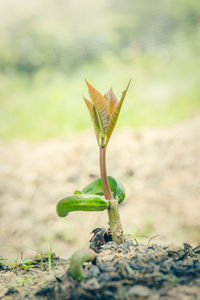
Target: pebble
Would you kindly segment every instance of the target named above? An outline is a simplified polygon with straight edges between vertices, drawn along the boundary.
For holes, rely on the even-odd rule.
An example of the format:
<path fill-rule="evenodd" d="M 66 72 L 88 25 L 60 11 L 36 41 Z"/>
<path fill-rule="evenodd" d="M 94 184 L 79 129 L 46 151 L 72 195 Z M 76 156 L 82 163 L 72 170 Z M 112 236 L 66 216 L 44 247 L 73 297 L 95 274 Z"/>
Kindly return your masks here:
<path fill-rule="evenodd" d="M 118 248 L 118 247 L 117 243 L 116 243 L 112 241 L 109 242 L 104 245 L 102 245 L 101 249 L 105 250 L 109 250 L 113 249 L 114 250 Z"/>
<path fill-rule="evenodd" d="M 114 265 L 111 263 L 107 262 L 104 264 L 100 265 L 100 270 L 103 272 L 112 272 L 116 271 L 116 269 Z"/>
<path fill-rule="evenodd" d="M 92 278 L 86 281 L 82 281 L 81 284 L 82 288 L 86 290 L 98 290 L 100 287 L 100 285 L 96 278 Z"/>
<path fill-rule="evenodd" d="M 124 250 L 128 250 L 132 247 L 136 246 L 136 242 L 135 244 L 134 241 L 131 239 L 127 240 L 123 243 L 123 244 L 121 248 L 122 248 L 122 252 Z"/>
<path fill-rule="evenodd" d="M 151 292 L 151 291 L 148 287 L 141 285 L 136 285 L 132 287 L 128 290 L 127 295 L 130 296 L 144 297 L 145 298 L 149 296 Z"/>
<path fill-rule="evenodd" d="M 88 278 L 90 278 L 97 277 L 100 273 L 100 272 L 99 268 L 95 265 L 91 265 L 91 266 L 88 272 Z"/>

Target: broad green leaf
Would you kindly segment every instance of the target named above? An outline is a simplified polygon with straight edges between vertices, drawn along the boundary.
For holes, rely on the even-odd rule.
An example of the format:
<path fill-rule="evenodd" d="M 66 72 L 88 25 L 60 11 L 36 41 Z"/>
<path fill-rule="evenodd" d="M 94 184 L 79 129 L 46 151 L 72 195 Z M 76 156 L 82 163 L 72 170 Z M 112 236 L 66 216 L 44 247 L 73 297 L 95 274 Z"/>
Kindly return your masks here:
<path fill-rule="evenodd" d="M 108 176 L 108 181 L 111 192 L 113 196 L 113 198 L 118 200 L 118 203 L 121 203 L 125 198 L 125 190 L 122 184 L 116 179 L 111 176 Z M 78 191 L 79 195 L 80 193 L 89 194 L 100 195 L 104 195 L 103 189 L 102 182 L 101 178 L 98 178 L 98 179 L 94 181 L 82 189 L 82 191 Z M 75 191 L 74 194 L 77 194 L 77 191 Z"/>
<path fill-rule="evenodd" d="M 76 211 L 101 211 L 106 209 L 109 207 L 109 203 L 104 197 L 99 195 L 83 194 L 75 194 L 77 195 L 67 197 L 59 201 L 57 205 L 57 213 L 60 217 L 64 217 L 68 215 L 69 212 Z"/>

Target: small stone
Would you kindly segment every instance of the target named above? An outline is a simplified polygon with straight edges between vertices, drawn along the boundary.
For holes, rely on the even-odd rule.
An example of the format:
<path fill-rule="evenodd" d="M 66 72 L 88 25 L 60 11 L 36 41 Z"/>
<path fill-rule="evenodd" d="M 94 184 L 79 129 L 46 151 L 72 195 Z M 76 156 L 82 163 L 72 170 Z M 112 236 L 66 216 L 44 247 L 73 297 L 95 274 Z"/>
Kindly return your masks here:
<path fill-rule="evenodd" d="M 34 294 L 36 295 L 34 296 L 40 296 L 45 297 L 49 296 L 47 297 L 52 297 L 54 294 L 54 287 L 52 286 L 50 287 L 46 287 L 42 288 Z"/>
<path fill-rule="evenodd" d="M 136 285 L 132 287 L 131 287 L 128 292 L 128 294 L 127 292 L 128 296 L 132 296 L 143 297 L 145 298 L 149 296 L 151 292 L 149 288 L 145 286 L 141 285 Z"/>
<path fill-rule="evenodd" d="M 133 240 L 129 239 L 130 240 L 126 240 L 120 247 L 120 251 L 128 253 L 130 250 L 130 248 L 136 246 L 136 245 Z"/>
<path fill-rule="evenodd" d="M 118 247 L 117 243 L 113 242 L 115 241 L 111 241 L 109 242 L 104 245 L 102 245 L 101 249 L 106 250 L 116 250 Z"/>
<path fill-rule="evenodd" d="M 101 271 L 104 272 L 112 272 L 116 271 L 116 270 L 115 266 L 111 263 L 109 262 L 105 262 L 105 264 L 102 264 L 100 267 Z"/>
<path fill-rule="evenodd" d="M 101 282 L 106 282 L 104 281 L 109 282 L 111 280 L 111 276 L 109 275 L 112 273 L 107 272 L 109 273 L 101 273 L 99 277 L 98 276 L 98 281 Z"/>
<path fill-rule="evenodd" d="M 14 294 L 19 293 L 19 291 L 13 287 L 10 287 L 5 294 L 5 296 L 13 295 Z"/>
<path fill-rule="evenodd" d="M 91 265 L 90 269 L 88 271 L 88 278 L 90 278 L 97 277 L 100 273 L 100 272 L 99 268 L 95 265 Z"/>
<path fill-rule="evenodd" d="M 0 270 L 4 270 L 7 271 L 11 269 L 7 266 L 1 263 L 0 264 Z M 0 256 L 0 258 L 1 258 L 1 257 Z"/>
<path fill-rule="evenodd" d="M 123 245 L 123 247 L 129 249 L 131 247 L 132 247 L 136 246 L 136 242 L 135 244 L 134 241 L 131 239 L 127 240 L 126 240 Z"/>
<path fill-rule="evenodd" d="M 134 274 L 134 270 L 130 267 L 128 263 L 124 261 L 119 261 L 117 262 L 116 262 L 115 266 L 117 270 L 117 271 L 123 279 L 124 278 L 130 278 L 130 277 L 132 278 Z"/>
<path fill-rule="evenodd" d="M 98 282 L 96 278 L 92 278 L 86 281 L 82 281 L 81 284 L 82 288 L 86 290 L 96 290 L 100 288 L 100 284 Z"/>

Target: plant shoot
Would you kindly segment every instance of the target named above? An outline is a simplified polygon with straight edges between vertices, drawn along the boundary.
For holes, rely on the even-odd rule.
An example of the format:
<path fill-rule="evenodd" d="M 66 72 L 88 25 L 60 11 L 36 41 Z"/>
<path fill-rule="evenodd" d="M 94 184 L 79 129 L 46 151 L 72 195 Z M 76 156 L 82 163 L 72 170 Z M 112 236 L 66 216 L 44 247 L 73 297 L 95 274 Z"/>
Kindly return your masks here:
<path fill-rule="evenodd" d="M 57 212 L 60 217 L 66 217 L 70 211 L 99 211 L 107 209 L 109 221 L 110 231 L 113 239 L 117 244 L 121 244 L 124 240 L 122 227 L 119 212 L 118 204 L 122 202 L 125 198 L 125 192 L 124 188 L 120 182 L 111 176 L 107 176 L 106 161 L 106 152 L 107 146 L 115 126 L 124 100 L 130 83 L 129 81 L 126 89 L 122 92 L 120 100 L 118 101 L 111 88 L 104 96 L 98 91 L 86 80 L 90 99 L 84 98 L 84 100 L 89 110 L 94 127 L 99 149 L 100 175 L 102 176 L 88 185 L 80 191 L 76 190 L 73 195 L 60 200 L 57 205 Z"/>

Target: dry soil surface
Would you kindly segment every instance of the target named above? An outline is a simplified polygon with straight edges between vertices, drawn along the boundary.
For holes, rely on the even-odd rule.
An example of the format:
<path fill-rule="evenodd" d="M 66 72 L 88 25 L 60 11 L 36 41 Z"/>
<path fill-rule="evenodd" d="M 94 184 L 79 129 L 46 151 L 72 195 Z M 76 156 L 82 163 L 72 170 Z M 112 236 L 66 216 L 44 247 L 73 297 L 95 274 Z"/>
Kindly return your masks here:
<path fill-rule="evenodd" d="M 0 256 L 4 258 L 17 258 L 34 256 L 41 249 L 47 250 L 51 241 L 53 251 L 58 255 L 64 258 L 68 258 L 74 250 L 88 245 L 91 231 L 96 227 L 107 226 L 107 217 L 106 212 L 73 212 L 66 218 L 62 219 L 57 216 L 55 208 L 57 201 L 66 196 L 72 195 L 74 190 L 82 188 L 93 180 L 99 177 L 98 150 L 93 130 L 80 135 L 61 140 L 53 140 L 35 144 L 24 141 L 18 141 L 0 144 Z M 150 129 L 137 132 L 133 129 L 119 130 L 114 133 L 109 145 L 107 156 L 108 174 L 118 178 L 125 187 L 127 196 L 125 201 L 120 206 L 121 216 L 125 232 L 140 241 L 142 237 L 145 244 L 151 236 L 158 236 L 155 242 L 162 244 L 190 242 L 194 247 L 200 240 L 200 115 L 194 119 L 186 121 L 172 128 L 164 129 Z"/>
<path fill-rule="evenodd" d="M 60 259 L 56 257 L 52 257 L 51 271 L 48 266 L 48 260 L 43 258 L 43 263 L 40 259 L 36 259 L 36 264 L 26 270 L 14 269 L 3 266 L 0 269 L 1 278 L 0 288 L 1 286 L 0 299 L 9 300 L 20 300 L 24 299 L 29 300 L 50 300 L 54 299 L 59 300 L 67 299 L 72 300 L 87 300 L 91 299 L 108 300 L 193 300 L 199 300 L 200 290 L 200 247 L 192 248 L 189 244 L 184 244 L 184 247 L 160 246 L 155 244 L 139 245 L 132 240 L 127 240 L 123 245 L 119 246 L 112 241 L 102 246 L 101 251 L 93 262 L 84 264 L 84 278 L 81 282 L 73 279 L 70 272 L 67 268 L 68 262 Z M 4 284 L 2 292 L 2 283 Z"/>

